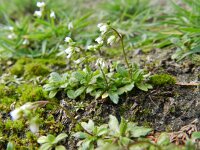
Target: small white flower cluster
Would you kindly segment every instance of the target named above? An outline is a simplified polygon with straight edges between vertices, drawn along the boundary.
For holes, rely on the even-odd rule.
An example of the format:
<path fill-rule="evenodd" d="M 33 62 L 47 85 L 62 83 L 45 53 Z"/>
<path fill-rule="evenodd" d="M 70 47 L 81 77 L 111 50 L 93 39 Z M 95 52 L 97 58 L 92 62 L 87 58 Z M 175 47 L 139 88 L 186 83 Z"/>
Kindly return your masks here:
<path fill-rule="evenodd" d="M 15 109 L 16 110 L 11 111 L 10 113 L 12 120 L 17 120 L 23 117 L 26 117 L 28 115 L 29 111 L 35 107 L 32 103 L 29 102 L 25 104 L 20 107 Z M 32 120 L 31 118 L 30 126 L 29 126 L 31 131 L 34 133 L 38 132 L 39 128 L 39 124 L 37 122 L 38 118 L 37 120 L 35 116 Z"/>
<path fill-rule="evenodd" d="M 41 18 L 43 14 L 44 9 L 46 5 L 45 2 L 37 2 L 36 6 L 41 10 L 37 10 L 34 12 L 34 16 L 39 17 L 37 18 Z M 51 10 L 50 17 L 51 18 L 55 19 L 56 17 L 55 12 Z"/>
<path fill-rule="evenodd" d="M 98 68 L 99 66 L 104 69 L 105 68 L 107 68 L 107 65 L 105 61 L 101 58 L 97 59 L 95 66 L 96 65 Z"/>
<path fill-rule="evenodd" d="M 96 50 L 102 47 L 104 43 L 104 41 L 106 37 L 105 35 L 107 31 L 108 32 L 110 28 L 111 27 L 107 24 L 103 23 L 99 23 L 97 26 L 99 29 L 101 33 L 101 37 L 100 35 L 98 38 L 97 37 L 95 41 L 99 44 L 95 45 L 90 45 L 86 48 L 89 50 Z M 108 36 L 107 43 L 108 45 L 112 45 L 116 40 L 116 36 L 112 35 L 109 37 Z"/>
<path fill-rule="evenodd" d="M 99 23 L 97 26 L 99 29 L 102 35 L 106 33 L 109 29 L 109 25 L 104 23 Z"/>
<path fill-rule="evenodd" d="M 15 39 L 17 37 L 15 33 L 14 32 L 14 27 L 10 26 L 8 26 L 5 28 L 11 32 L 7 37 L 7 38 L 11 40 L 11 39 Z"/>
<path fill-rule="evenodd" d="M 70 58 L 72 58 L 70 57 L 74 54 L 72 53 L 79 52 L 80 52 L 80 48 L 79 48 L 75 46 L 75 42 L 69 37 L 66 37 L 64 41 L 70 45 L 66 50 L 65 48 L 65 52 L 67 55 L 68 60 Z"/>

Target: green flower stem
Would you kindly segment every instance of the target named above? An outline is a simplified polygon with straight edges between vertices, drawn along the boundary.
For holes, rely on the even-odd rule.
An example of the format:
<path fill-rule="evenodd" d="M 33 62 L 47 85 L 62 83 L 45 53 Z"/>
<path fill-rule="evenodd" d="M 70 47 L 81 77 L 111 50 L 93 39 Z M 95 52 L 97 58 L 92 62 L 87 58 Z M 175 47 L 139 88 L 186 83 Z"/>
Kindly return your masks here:
<path fill-rule="evenodd" d="M 131 69 L 130 71 L 131 68 L 129 64 L 127 56 L 125 51 L 123 39 L 123 36 L 121 35 L 120 34 L 117 30 L 111 27 L 112 30 L 117 34 L 120 39 L 122 47 L 124 57 L 125 61 L 126 64 L 129 70 L 129 75 L 131 79 Z"/>

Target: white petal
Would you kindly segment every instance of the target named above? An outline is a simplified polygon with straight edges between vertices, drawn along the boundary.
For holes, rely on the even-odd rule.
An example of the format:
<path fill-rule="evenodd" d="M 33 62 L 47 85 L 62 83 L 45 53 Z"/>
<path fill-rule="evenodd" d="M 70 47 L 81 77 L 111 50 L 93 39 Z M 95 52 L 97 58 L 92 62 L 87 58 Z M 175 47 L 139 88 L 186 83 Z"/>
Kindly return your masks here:
<path fill-rule="evenodd" d="M 39 131 L 39 124 L 35 123 L 31 123 L 30 126 L 29 126 L 32 133 L 35 133 Z"/>
<path fill-rule="evenodd" d="M 42 15 L 42 11 L 35 11 L 34 13 L 34 17 L 35 16 L 40 18 Z"/>
<path fill-rule="evenodd" d="M 68 43 L 74 42 L 73 41 L 70 37 L 66 37 L 64 41 Z"/>
<path fill-rule="evenodd" d="M 110 36 L 107 40 L 107 44 L 108 44 L 112 45 L 114 42 L 116 38 L 113 34 L 112 36 Z"/>
<path fill-rule="evenodd" d="M 73 23 L 71 21 L 68 25 L 68 29 L 70 30 L 74 28 Z"/>
<path fill-rule="evenodd" d="M 54 11 L 51 11 L 50 16 L 50 18 L 54 18 L 55 19 L 56 18 L 55 13 Z"/>
<path fill-rule="evenodd" d="M 16 120 L 20 118 L 22 116 L 20 114 L 22 110 L 20 108 L 16 108 L 16 109 L 10 112 L 10 114 L 12 118 L 12 120 Z"/>
<path fill-rule="evenodd" d="M 45 3 L 43 2 L 37 2 L 36 6 L 37 4 L 37 8 L 38 6 L 40 8 L 45 6 Z"/>
<path fill-rule="evenodd" d="M 95 41 L 100 44 L 103 44 L 103 40 L 102 37 L 98 37 Z"/>

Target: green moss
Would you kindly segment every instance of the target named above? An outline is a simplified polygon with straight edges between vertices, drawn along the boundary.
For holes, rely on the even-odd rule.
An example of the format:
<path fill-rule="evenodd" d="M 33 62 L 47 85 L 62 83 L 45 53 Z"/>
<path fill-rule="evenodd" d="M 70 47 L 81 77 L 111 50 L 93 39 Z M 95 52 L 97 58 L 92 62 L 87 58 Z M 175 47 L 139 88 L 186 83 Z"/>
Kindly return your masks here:
<path fill-rule="evenodd" d="M 13 86 L 9 86 L 9 87 L 4 85 L 0 85 L 0 98 L 7 97 L 11 97 L 15 96 L 15 87 Z"/>
<path fill-rule="evenodd" d="M 31 61 L 31 59 L 27 58 L 22 58 L 18 60 L 10 69 L 10 73 L 13 75 L 22 76 L 24 73 L 24 65 L 27 63 Z"/>
<path fill-rule="evenodd" d="M 44 65 L 43 64 L 35 63 L 30 63 L 31 64 L 27 64 L 25 67 L 25 75 L 28 76 L 44 76 L 50 73 L 50 69 Z"/>
<path fill-rule="evenodd" d="M 4 97 L 0 99 L 0 103 L 6 106 L 10 106 L 12 103 L 16 101 L 16 99 L 8 97 Z"/>
<path fill-rule="evenodd" d="M 20 120 L 13 121 L 11 120 L 7 120 L 5 123 L 5 129 L 8 130 L 23 131 L 25 127 L 25 125 L 24 121 Z"/>
<path fill-rule="evenodd" d="M 24 69 L 23 65 L 17 63 L 13 65 L 10 69 L 10 73 L 13 75 L 17 75 L 18 77 L 23 75 L 24 71 Z"/>
<path fill-rule="evenodd" d="M 151 84 L 156 85 L 169 85 L 177 83 L 176 82 L 176 81 L 175 77 L 172 76 L 168 74 L 156 74 L 152 76 L 151 75 L 150 82 Z"/>
<path fill-rule="evenodd" d="M 197 65 L 199 66 L 200 64 L 200 55 L 198 54 L 193 54 L 192 57 L 192 62 Z"/>
<path fill-rule="evenodd" d="M 51 65 L 61 67 L 66 67 L 66 62 L 64 60 L 50 59 L 36 59 L 35 61 L 39 63 L 47 65 Z"/>
<path fill-rule="evenodd" d="M 39 86 L 31 84 L 27 85 L 26 83 L 26 85 L 22 85 L 18 88 L 18 92 L 22 94 L 21 95 L 19 99 L 21 100 L 19 101 L 23 103 L 27 102 L 31 102 L 36 101 L 43 100 L 47 99 L 47 94 L 44 90 L 43 92 L 43 88 Z"/>

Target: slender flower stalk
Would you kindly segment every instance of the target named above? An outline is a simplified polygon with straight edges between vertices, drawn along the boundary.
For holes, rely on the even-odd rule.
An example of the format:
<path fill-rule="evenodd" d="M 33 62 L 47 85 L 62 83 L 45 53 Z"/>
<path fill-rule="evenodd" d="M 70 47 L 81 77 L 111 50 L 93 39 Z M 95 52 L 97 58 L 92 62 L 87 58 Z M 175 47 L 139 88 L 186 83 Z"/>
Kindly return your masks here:
<path fill-rule="evenodd" d="M 132 77 L 131 72 L 130 68 L 131 70 L 131 68 L 129 64 L 127 56 L 125 50 L 124 45 L 123 36 L 115 29 L 111 27 L 111 28 L 117 35 L 120 39 L 122 47 L 124 57 L 125 61 L 126 64 L 129 70 L 129 74 L 130 78 Z"/>

